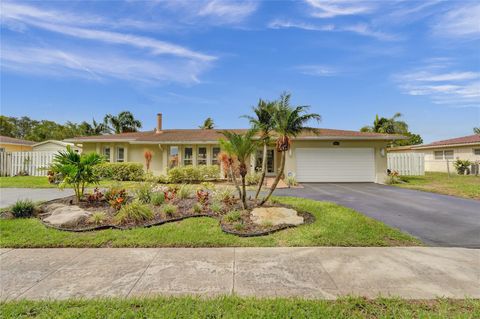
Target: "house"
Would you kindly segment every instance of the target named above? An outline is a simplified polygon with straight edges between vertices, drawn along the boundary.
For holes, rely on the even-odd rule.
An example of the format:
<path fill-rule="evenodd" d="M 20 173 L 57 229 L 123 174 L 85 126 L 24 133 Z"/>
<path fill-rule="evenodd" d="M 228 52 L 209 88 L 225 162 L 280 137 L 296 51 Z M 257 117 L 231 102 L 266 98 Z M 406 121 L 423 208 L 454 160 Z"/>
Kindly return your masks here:
<path fill-rule="evenodd" d="M 74 150 L 78 152 L 81 152 L 81 147 L 77 146 L 72 143 L 62 141 L 54 140 L 48 140 L 38 143 L 37 143 L 32 146 L 34 152 L 35 151 L 43 151 L 56 152 L 60 151 L 65 150 L 67 146 L 69 146 Z"/>
<path fill-rule="evenodd" d="M 32 147 L 35 143 L 35 142 L 19 139 L 6 136 L 0 136 L 0 152 L 9 152 L 28 151 L 32 151 Z"/>
<path fill-rule="evenodd" d="M 362 132 L 318 128 L 314 132 L 308 131 L 293 139 L 292 148 L 287 155 L 284 174 L 288 176 L 295 176 L 299 182 L 374 182 L 381 183 L 385 181 L 387 168 L 386 147 L 392 140 L 405 138 L 403 136 Z M 82 143 L 83 152 L 97 152 L 103 154 L 111 162 L 134 162 L 145 163 L 144 154 L 148 149 L 152 154 L 151 169 L 154 174 L 165 174 L 169 168 L 179 165 L 218 165 L 218 155 L 220 151 L 218 140 L 223 138 L 222 130 L 212 129 L 162 129 L 162 114 L 157 114 L 157 129 L 150 131 L 109 135 L 78 137 L 65 140 L 77 144 Z M 268 175 L 274 176 L 280 161 L 280 156 L 273 145 L 268 149 L 267 168 Z M 261 149 L 257 154 L 250 159 L 250 170 L 259 169 L 261 164 Z M 229 131 L 246 132 L 244 128 Z"/>
<path fill-rule="evenodd" d="M 433 142 L 429 144 L 399 147 L 389 148 L 388 153 L 408 153 L 412 152 L 425 154 L 425 171 L 440 172 L 455 171 L 453 164 L 457 159 L 468 160 L 472 162 L 480 161 L 480 135 L 478 134 L 455 138 Z"/>

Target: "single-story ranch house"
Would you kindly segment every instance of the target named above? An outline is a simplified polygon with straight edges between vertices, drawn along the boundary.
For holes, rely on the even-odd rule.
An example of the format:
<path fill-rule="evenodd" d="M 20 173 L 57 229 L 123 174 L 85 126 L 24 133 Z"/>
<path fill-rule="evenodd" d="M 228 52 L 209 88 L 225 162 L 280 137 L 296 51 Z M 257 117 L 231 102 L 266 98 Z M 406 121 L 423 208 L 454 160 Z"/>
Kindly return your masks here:
<path fill-rule="evenodd" d="M 447 172 L 447 164 L 451 172 L 455 171 L 453 164 L 457 159 L 466 160 L 473 162 L 480 162 L 480 135 L 478 134 L 455 138 L 433 142 L 429 144 L 390 148 L 387 152 L 392 153 L 425 153 L 425 171 L 440 172 Z"/>
<path fill-rule="evenodd" d="M 287 155 L 285 169 L 285 176 L 295 176 L 299 182 L 369 182 L 384 183 L 386 178 L 387 161 L 386 148 L 390 141 L 404 138 L 403 136 L 331 129 L 316 129 L 316 132 L 305 132 L 293 140 L 292 148 Z M 82 152 L 97 152 L 105 155 L 110 162 L 134 162 L 145 163 L 144 154 L 148 149 L 152 154 L 150 168 L 155 175 L 166 173 L 169 168 L 179 165 L 219 165 L 217 157 L 220 152 L 218 140 L 222 138 L 222 130 L 214 129 L 162 129 L 162 114 L 157 114 L 157 128 L 151 131 L 95 136 L 79 137 L 65 140 L 77 144 L 82 144 Z M 268 151 L 268 174 L 274 176 L 280 161 L 280 156 L 273 145 Z M 256 156 L 252 156 L 250 162 L 252 172 L 261 166 L 261 146 Z M 233 129 L 232 131 L 242 133 L 246 129 Z"/>

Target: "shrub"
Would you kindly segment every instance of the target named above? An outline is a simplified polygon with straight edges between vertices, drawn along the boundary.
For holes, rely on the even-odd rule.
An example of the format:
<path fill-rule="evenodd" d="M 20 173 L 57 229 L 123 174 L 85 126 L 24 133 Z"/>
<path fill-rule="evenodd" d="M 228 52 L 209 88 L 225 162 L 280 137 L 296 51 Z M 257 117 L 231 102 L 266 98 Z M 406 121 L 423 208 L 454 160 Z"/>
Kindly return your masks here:
<path fill-rule="evenodd" d="M 94 172 L 98 177 L 106 179 L 111 179 L 119 181 L 141 181 L 144 177 L 143 164 L 139 163 L 130 163 L 105 163 L 98 165 L 94 166 Z"/>
<path fill-rule="evenodd" d="M 220 170 L 217 165 L 201 165 L 197 166 L 187 165 L 188 166 L 175 167 L 169 170 L 167 175 L 170 183 L 193 182 L 201 182 L 211 180 L 215 180 L 219 178 Z"/>
<path fill-rule="evenodd" d="M 17 200 L 16 202 L 11 208 L 12 213 L 15 218 L 28 218 L 33 216 L 35 211 L 35 204 L 30 200 L 26 199 L 24 200 Z"/>
<path fill-rule="evenodd" d="M 186 184 L 184 184 L 179 187 L 177 194 L 180 199 L 186 199 L 192 196 L 193 194 L 193 190 L 191 186 Z"/>
<path fill-rule="evenodd" d="M 245 177 L 247 186 L 248 185 L 256 185 L 260 182 L 261 174 L 262 173 L 256 172 L 254 173 L 248 173 Z"/>
<path fill-rule="evenodd" d="M 201 184 L 202 188 L 206 189 L 207 190 L 213 190 L 211 191 L 215 190 L 215 184 L 211 182 L 202 182 Z"/>
<path fill-rule="evenodd" d="M 459 175 L 469 174 L 470 172 L 469 166 L 473 163 L 468 160 L 463 160 L 459 159 L 454 162 L 454 166 L 456 170 Z"/>
<path fill-rule="evenodd" d="M 127 195 L 126 190 L 120 186 L 119 185 L 115 185 L 111 187 L 105 192 L 105 198 L 112 208 L 118 210 L 126 203 Z"/>
<path fill-rule="evenodd" d="M 137 223 L 147 221 L 153 218 L 153 213 L 147 205 L 142 203 L 137 200 L 125 205 L 120 209 L 115 217 L 115 222 L 119 224 L 133 223 Z"/>
<path fill-rule="evenodd" d="M 99 225 L 103 223 L 107 218 L 105 212 L 97 212 L 93 213 L 89 220 L 90 220 L 90 222 L 96 225 Z"/>
<path fill-rule="evenodd" d="M 225 215 L 225 219 L 226 221 L 231 223 L 234 222 L 241 220 L 241 213 L 238 211 L 232 211 Z"/>
<path fill-rule="evenodd" d="M 199 203 L 195 203 L 192 208 L 193 210 L 193 212 L 197 213 L 201 213 L 203 210 L 203 206 Z"/>
<path fill-rule="evenodd" d="M 86 200 L 91 204 L 97 203 L 101 201 L 103 199 L 104 195 L 98 188 L 95 188 L 93 192 L 93 193 L 88 194 Z"/>
<path fill-rule="evenodd" d="M 172 204 L 164 204 L 162 207 L 162 211 L 168 216 L 172 216 L 174 214 L 178 211 L 178 207 Z"/>
<path fill-rule="evenodd" d="M 165 201 L 165 194 L 162 192 L 154 192 L 156 193 L 152 193 L 151 198 L 151 204 L 155 206 L 161 206 Z"/>
<path fill-rule="evenodd" d="M 151 202 L 152 193 L 153 193 L 151 185 L 147 183 L 143 183 L 135 190 L 136 198 L 142 203 L 147 204 Z"/>
<path fill-rule="evenodd" d="M 209 195 L 208 191 L 205 191 L 201 189 L 198 189 L 196 193 L 197 200 L 200 204 L 205 205 L 207 205 L 209 200 Z"/>
<path fill-rule="evenodd" d="M 214 196 L 214 200 L 221 202 L 227 206 L 230 206 L 234 204 L 235 202 L 234 194 L 232 189 L 227 187 L 225 188 L 224 188 L 215 192 L 213 198 Z"/>
<path fill-rule="evenodd" d="M 287 187 L 297 186 L 298 184 L 298 183 L 295 177 L 293 176 L 287 176 L 285 180 L 287 185 L 289 186 Z"/>
<path fill-rule="evenodd" d="M 213 202 L 210 206 L 210 210 L 215 213 L 219 213 L 222 211 L 222 207 L 223 208 L 221 203 L 217 202 Z"/>
<path fill-rule="evenodd" d="M 400 183 L 401 179 L 400 180 L 400 175 L 398 171 L 393 170 L 388 173 L 388 178 L 387 176 L 386 184 L 391 185 Z"/>
<path fill-rule="evenodd" d="M 234 225 L 234 229 L 238 231 L 240 231 L 244 229 L 245 227 L 246 226 L 242 223 L 237 223 Z"/>

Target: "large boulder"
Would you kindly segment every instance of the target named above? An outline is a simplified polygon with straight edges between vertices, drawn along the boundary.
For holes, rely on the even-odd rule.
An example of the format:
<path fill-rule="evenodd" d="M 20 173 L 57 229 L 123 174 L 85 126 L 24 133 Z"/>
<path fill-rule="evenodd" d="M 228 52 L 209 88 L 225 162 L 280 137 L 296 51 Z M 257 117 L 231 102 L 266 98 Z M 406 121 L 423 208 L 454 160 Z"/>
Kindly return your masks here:
<path fill-rule="evenodd" d="M 296 210 L 283 207 L 259 207 L 254 209 L 251 213 L 251 219 L 253 223 L 260 225 L 270 224 L 274 226 L 284 224 L 295 225 L 299 225 L 304 223 L 303 217 L 299 216 Z"/>
<path fill-rule="evenodd" d="M 61 227 L 74 227 L 83 222 L 87 220 L 91 215 L 91 213 L 77 206 L 73 205 L 68 205 L 56 203 L 49 205 L 45 207 L 45 211 L 51 215 L 46 218 L 42 220 L 54 226 Z"/>

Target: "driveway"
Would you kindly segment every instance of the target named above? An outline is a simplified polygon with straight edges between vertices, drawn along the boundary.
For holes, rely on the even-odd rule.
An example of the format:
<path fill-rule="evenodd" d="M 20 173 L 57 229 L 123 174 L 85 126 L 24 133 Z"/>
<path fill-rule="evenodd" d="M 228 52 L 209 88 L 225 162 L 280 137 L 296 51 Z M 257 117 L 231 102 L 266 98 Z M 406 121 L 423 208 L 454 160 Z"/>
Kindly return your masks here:
<path fill-rule="evenodd" d="M 354 209 L 364 214 L 410 234 L 420 239 L 427 244 L 434 246 L 480 248 L 480 201 L 464 199 L 450 196 L 398 188 L 391 186 L 368 183 L 305 183 L 303 189 L 280 189 L 275 191 L 275 195 L 302 197 L 317 200 L 331 201 Z"/>
<path fill-rule="evenodd" d="M 0 188 L 0 208 L 8 207 L 13 204 L 20 199 L 29 199 L 33 201 L 45 201 L 52 200 L 58 198 L 69 196 L 74 194 L 73 190 L 69 189 L 61 190 L 54 188 Z"/>

